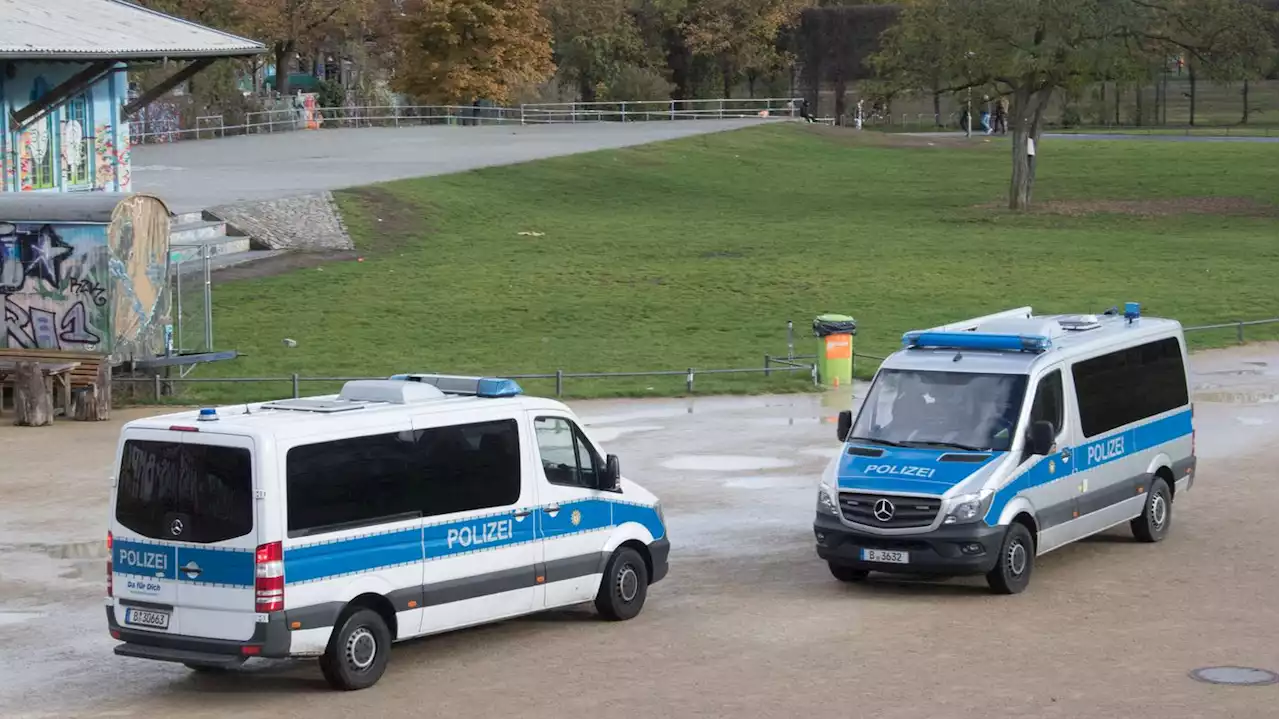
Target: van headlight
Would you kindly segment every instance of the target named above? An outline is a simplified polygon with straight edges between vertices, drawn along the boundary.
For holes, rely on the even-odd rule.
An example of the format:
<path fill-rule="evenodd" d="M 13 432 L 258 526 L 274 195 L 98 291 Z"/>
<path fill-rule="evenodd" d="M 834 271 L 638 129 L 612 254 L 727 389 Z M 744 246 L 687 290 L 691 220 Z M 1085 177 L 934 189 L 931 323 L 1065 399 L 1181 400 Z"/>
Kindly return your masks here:
<path fill-rule="evenodd" d="M 817 509 L 818 513 L 836 516 L 840 515 L 834 498 L 834 490 L 828 485 L 824 483 L 820 483 L 818 491 Z"/>
<path fill-rule="evenodd" d="M 977 521 L 984 516 L 990 504 L 995 491 L 988 489 L 984 489 L 977 493 L 960 495 L 954 497 L 949 500 L 947 514 L 943 524 L 959 524 Z"/>

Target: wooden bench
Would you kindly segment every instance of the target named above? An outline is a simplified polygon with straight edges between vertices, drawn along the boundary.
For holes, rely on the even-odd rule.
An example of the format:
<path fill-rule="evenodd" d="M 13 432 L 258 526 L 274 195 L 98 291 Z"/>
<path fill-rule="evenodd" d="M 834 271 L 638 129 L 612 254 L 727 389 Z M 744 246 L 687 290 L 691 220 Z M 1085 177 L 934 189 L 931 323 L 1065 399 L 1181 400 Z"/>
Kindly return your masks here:
<path fill-rule="evenodd" d="M 85 408 L 75 407 L 77 419 L 106 419 L 110 401 L 110 361 L 103 355 L 62 350 L 38 349 L 16 349 L 0 348 L 0 411 L 3 411 L 3 386 L 14 383 L 13 372 L 19 362 L 37 362 L 61 391 L 62 407 L 66 416 L 73 415 L 73 396 L 87 402 Z M 56 395 L 54 388 L 50 387 L 51 394 Z"/>

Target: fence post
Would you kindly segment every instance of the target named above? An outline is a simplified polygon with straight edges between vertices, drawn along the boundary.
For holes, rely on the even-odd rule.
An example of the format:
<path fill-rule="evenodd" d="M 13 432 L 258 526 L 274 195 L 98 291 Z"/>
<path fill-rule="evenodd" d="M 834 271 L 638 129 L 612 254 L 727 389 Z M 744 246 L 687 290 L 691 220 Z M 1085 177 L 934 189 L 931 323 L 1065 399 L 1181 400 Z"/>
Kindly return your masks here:
<path fill-rule="evenodd" d="M 788 359 L 794 359 L 795 356 L 794 351 L 793 322 L 789 319 L 787 322 L 787 335 Z"/>
<path fill-rule="evenodd" d="M 675 121 L 676 115 L 676 102 L 674 99 L 670 101 L 670 119 Z"/>
<path fill-rule="evenodd" d="M 162 390 L 161 387 L 161 379 L 158 370 L 153 376 L 153 386 L 155 402 L 158 404 L 160 403 Z"/>
<path fill-rule="evenodd" d="M 555 391 L 556 397 L 561 397 L 563 393 L 563 369 L 557 369 L 555 379 Z"/>
<path fill-rule="evenodd" d="M 688 368 L 686 379 L 687 393 L 692 394 L 694 390 L 694 380 L 695 372 L 694 368 Z"/>
<path fill-rule="evenodd" d="M 292 396 L 295 400 L 300 397 L 299 376 L 297 372 L 291 374 L 292 388 Z"/>
<path fill-rule="evenodd" d="M 766 378 L 770 376 L 770 363 L 771 359 L 769 354 L 765 352 L 764 359 L 764 375 Z"/>
<path fill-rule="evenodd" d="M 1244 325 L 1243 321 L 1237 321 L 1237 336 L 1238 344 L 1244 344 Z"/>
<path fill-rule="evenodd" d="M 621 104 L 621 122 L 626 123 L 626 113 L 627 115 L 626 107 L 626 103 L 624 100 Z"/>
<path fill-rule="evenodd" d="M 525 104 L 522 103 L 519 108 L 520 112 L 520 123 L 523 127 L 526 123 L 525 110 Z"/>
<path fill-rule="evenodd" d="M 820 385 L 818 373 L 818 365 L 815 363 L 811 365 L 811 375 L 814 386 L 818 386 Z"/>

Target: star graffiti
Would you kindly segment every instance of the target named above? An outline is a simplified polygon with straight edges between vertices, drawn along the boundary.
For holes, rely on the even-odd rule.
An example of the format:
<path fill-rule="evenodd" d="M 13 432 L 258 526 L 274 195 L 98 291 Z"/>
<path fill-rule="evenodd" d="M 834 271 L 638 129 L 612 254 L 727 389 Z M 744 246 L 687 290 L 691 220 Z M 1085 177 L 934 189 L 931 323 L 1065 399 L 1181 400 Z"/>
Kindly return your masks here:
<path fill-rule="evenodd" d="M 40 229 L 36 237 L 28 240 L 28 255 L 26 263 L 26 276 L 41 279 L 56 287 L 60 284 L 62 264 L 72 252 L 73 248 L 59 237 L 52 228 L 46 225 Z"/>

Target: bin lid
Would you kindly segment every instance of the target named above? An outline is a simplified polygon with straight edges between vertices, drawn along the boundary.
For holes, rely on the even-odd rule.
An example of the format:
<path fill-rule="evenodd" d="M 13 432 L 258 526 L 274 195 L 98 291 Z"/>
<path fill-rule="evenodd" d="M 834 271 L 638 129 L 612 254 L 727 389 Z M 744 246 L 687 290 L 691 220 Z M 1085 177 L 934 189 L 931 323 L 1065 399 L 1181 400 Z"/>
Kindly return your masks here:
<path fill-rule="evenodd" d="M 856 334 L 856 320 L 852 317 L 846 315 L 829 313 L 816 317 L 813 322 L 813 328 L 815 336 L 820 337 L 836 334 Z"/>

